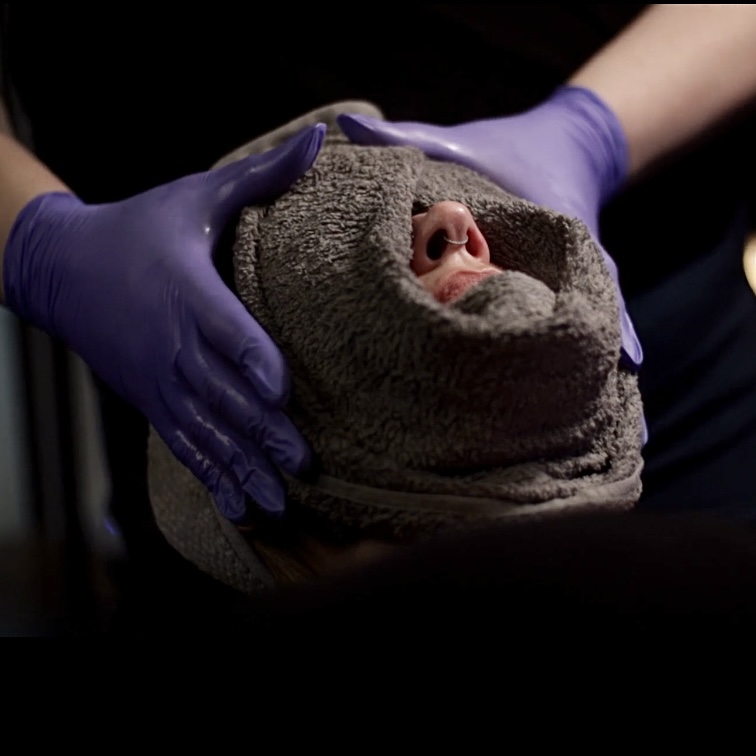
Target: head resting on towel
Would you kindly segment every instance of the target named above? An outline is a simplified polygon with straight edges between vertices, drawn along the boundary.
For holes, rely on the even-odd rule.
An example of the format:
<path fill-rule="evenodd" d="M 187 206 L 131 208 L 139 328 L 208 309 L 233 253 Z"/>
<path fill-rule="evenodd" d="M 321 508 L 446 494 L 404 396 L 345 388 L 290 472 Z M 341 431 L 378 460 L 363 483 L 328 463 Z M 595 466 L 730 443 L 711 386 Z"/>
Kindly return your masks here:
<path fill-rule="evenodd" d="M 591 511 L 620 511 L 630 508 L 640 495 L 642 412 L 636 377 L 621 367 L 617 296 L 600 254 L 584 224 L 515 198 L 467 168 L 433 161 L 410 148 L 354 146 L 339 133 L 333 114 L 356 109 L 350 104 L 313 113 L 230 156 L 229 160 L 268 148 L 309 122 L 325 120 L 331 134 L 314 167 L 287 193 L 267 206 L 247 208 L 239 222 L 233 256 L 233 286 L 244 304 L 279 346 L 290 367 L 294 387 L 288 413 L 314 450 L 319 475 L 308 481 L 287 480 L 290 500 L 287 528 L 322 540 L 399 542 L 451 528 Z M 257 558 L 277 538 L 261 520 L 246 537 L 217 514 L 210 494 L 180 465 L 153 432 L 150 449 L 150 490 L 157 522 L 172 544 L 199 567 L 247 593 L 273 583 L 267 566 Z M 465 207 L 485 243 L 495 275 L 483 276 L 457 297 L 441 297 L 422 281 L 417 266 L 418 220 L 446 201 Z"/>

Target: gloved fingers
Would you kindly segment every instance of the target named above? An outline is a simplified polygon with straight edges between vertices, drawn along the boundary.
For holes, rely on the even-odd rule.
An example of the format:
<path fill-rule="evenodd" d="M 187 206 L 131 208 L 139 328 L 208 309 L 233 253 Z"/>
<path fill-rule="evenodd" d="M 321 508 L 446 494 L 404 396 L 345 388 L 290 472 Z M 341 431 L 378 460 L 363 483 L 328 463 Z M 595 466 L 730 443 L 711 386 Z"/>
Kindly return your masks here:
<path fill-rule="evenodd" d="M 207 407 L 219 423 L 227 424 L 244 437 L 254 441 L 273 463 L 294 477 L 301 475 L 309 468 L 311 461 L 311 450 L 285 412 L 265 404 L 239 373 L 237 368 L 220 355 L 198 333 L 192 338 L 186 335 L 176 366 L 188 385 L 194 391 L 199 403 Z"/>
<path fill-rule="evenodd" d="M 349 139 L 356 144 L 367 145 L 384 145 L 412 147 L 420 150 L 431 159 L 459 164 L 477 171 L 499 184 L 506 190 L 528 199 L 515 182 L 503 180 L 499 166 L 498 150 L 493 153 L 485 146 L 470 137 L 470 132 L 462 139 L 462 130 L 455 127 L 446 127 L 416 122 L 388 122 L 366 116 L 345 114 L 337 117 L 338 123 Z M 510 161 L 514 159 L 510 152 Z"/>
<path fill-rule="evenodd" d="M 186 466 L 207 486 L 221 506 L 221 514 L 240 524 L 245 519 L 246 511 L 245 492 L 267 513 L 275 516 L 283 514 L 285 508 L 286 490 L 282 479 L 256 443 L 251 440 L 243 439 L 230 427 L 217 425 L 214 418 L 209 418 L 193 396 L 179 386 L 168 392 L 160 392 L 170 417 L 170 425 L 173 429 L 166 441 L 175 455 Z"/>
<path fill-rule="evenodd" d="M 224 357 L 249 382 L 263 402 L 274 407 L 281 407 L 287 402 L 290 388 L 290 375 L 283 356 L 270 337 L 239 300 L 226 286 L 218 274 L 213 269 L 195 288 L 191 295 L 193 303 L 193 317 L 200 332 L 213 351 Z"/>
<path fill-rule="evenodd" d="M 644 416 L 642 417 L 641 444 L 644 448 L 647 445 L 650 437 L 649 435 L 648 426 Z"/>
<path fill-rule="evenodd" d="M 232 475 L 225 473 L 213 462 L 181 431 L 165 416 L 153 419 L 153 427 L 167 445 L 173 454 L 211 493 L 221 514 L 228 519 L 234 522 L 242 523 L 246 517 L 246 498 L 242 488 Z"/>
<path fill-rule="evenodd" d="M 620 322 L 622 345 L 621 365 L 627 369 L 638 371 L 643 361 L 643 350 L 631 319 L 627 311 L 619 280 L 619 273 L 616 264 L 600 243 L 597 242 L 605 264 L 614 283 L 620 307 Z"/>
<path fill-rule="evenodd" d="M 208 181 L 216 194 L 218 214 L 215 219 L 220 225 L 224 225 L 246 206 L 272 199 L 283 193 L 312 166 L 323 144 L 326 128 L 324 124 L 316 124 L 305 129 L 281 145 L 265 153 L 248 157 L 208 173 Z"/>
<path fill-rule="evenodd" d="M 339 126 L 349 139 L 356 144 L 365 145 L 382 145 L 405 146 L 417 148 L 433 159 L 444 159 L 456 162 L 462 162 L 466 156 L 458 154 L 453 141 L 450 138 L 452 129 L 422 123 L 410 122 L 393 123 L 367 116 L 344 114 L 337 117 Z"/>
<path fill-rule="evenodd" d="M 623 302 L 621 308 L 622 352 L 622 359 L 621 363 L 623 367 L 635 371 L 639 370 L 644 360 L 644 356 L 642 347 L 633 323 L 625 307 Z"/>

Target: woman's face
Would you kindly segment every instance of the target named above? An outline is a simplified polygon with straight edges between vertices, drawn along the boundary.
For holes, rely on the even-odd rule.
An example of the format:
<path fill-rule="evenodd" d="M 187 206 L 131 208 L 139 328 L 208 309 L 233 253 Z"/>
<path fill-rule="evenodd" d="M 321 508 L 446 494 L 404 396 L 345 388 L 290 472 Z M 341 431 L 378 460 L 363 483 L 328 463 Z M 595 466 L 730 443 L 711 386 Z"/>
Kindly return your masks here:
<path fill-rule="evenodd" d="M 461 297 L 467 290 L 487 277 L 501 273 L 502 269 L 491 263 L 489 248 L 469 209 L 459 202 L 443 201 L 434 205 L 426 212 L 413 216 L 413 253 L 411 267 L 423 285 L 439 302 L 449 303 Z"/>

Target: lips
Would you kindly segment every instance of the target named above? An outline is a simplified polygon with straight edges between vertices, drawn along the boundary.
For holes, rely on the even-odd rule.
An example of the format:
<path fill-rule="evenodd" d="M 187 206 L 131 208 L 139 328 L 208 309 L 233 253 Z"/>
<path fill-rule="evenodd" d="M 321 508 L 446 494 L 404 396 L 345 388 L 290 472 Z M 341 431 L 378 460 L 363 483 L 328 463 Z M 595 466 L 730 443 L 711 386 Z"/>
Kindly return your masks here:
<path fill-rule="evenodd" d="M 436 299 L 440 302 L 446 304 L 454 301 L 459 298 L 472 287 L 499 272 L 493 269 L 488 269 L 481 271 L 457 271 L 442 281 L 440 285 L 434 293 Z"/>

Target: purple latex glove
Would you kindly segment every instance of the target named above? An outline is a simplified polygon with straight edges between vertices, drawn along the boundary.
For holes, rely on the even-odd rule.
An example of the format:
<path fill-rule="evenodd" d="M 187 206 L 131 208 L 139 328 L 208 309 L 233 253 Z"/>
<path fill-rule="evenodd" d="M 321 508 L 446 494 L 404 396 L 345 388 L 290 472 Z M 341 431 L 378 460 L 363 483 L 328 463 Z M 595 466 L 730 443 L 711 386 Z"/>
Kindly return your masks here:
<path fill-rule="evenodd" d="M 90 207 L 68 193 L 45 194 L 31 201 L 18 215 L 7 244 L 3 270 L 7 303 L 16 314 L 64 341 L 84 359 L 101 378 L 146 416 L 176 456 L 212 491 L 221 513 L 236 524 L 247 521 L 246 493 L 274 516 L 284 512 L 285 489 L 276 467 L 294 476 L 301 474 L 310 462 L 310 450 L 282 409 L 290 387 L 285 361 L 276 346 L 222 281 L 213 264 L 213 252 L 223 230 L 245 206 L 271 199 L 283 192 L 313 164 L 323 142 L 324 126 L 310 127 L 279 148 L 211 172 L 192 175 L 118 203 Z"/>
<path fill-rule="evenodd" d="M 628 160 L 626 139 L 615 116 L 595 94 L 585 88 L 563 87 L 538 107 L 516 116 L 471 122 L 451 127 L 443 127 L 414 122 L 390 123 L 359 115 L 341 115 L 338 124 L 351 140 L 359 144 L 412 146 L 420 149 L 431 158 L 459 163 L 482 173 L 513 194 L 583 221 L 599 244 L 607 266 L 615 283 L 620 303 L 623 362 L 628 368 L 637 369 L 643 360 L 642 350 L 621 293 L 616 265 L 599 243 L 599 212 L 604 203 L 616 192 L 626 177 Z"/>

